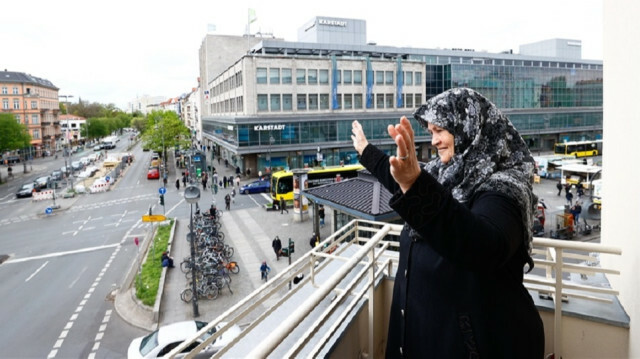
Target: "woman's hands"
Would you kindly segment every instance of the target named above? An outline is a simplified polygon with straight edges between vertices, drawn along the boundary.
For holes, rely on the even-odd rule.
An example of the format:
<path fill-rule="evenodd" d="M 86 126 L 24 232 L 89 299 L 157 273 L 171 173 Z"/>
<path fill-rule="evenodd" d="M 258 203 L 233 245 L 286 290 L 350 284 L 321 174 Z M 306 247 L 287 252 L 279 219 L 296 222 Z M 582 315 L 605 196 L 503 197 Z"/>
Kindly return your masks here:
<path fill-rule="evenodd" d="M 388 133 L 394 140 L 397 146 L 396 156 L 390 156 L 389 162 L 391 174 L 404 193 L 408 191 L 420 174 L 420 169 L 415 152 L 414 133 L 409 120 L 403 116 L 398 124 L 388 126 Z M 360 156 L 368 143 L 361 125 L 357 120 L 352 122 L 352 138 L 354 147 Z"/>
<path fill-rule="evenodd" d="M 394 125 L 389 125 L 387 129 L 389 134 L 394 140 L 397 146 L 396 156 L 390 156 L 389 162 L 390 164 L 390 172 L 404 193 L 408 191 L 419 176 L 421 172 L 415 151 L 414 132 L 408 119 L 403 116 L 398 124 Z"/>
<path fill-rule="evenodd" d="M 363 150 L 365 149 L 368 144 L 368 141 L 365 136 L 361 125 L 357 120 L 352 122 L 352 133 L 351 137 L 353 141 L 353 145 L 358 154 L 362 155 Z"/>

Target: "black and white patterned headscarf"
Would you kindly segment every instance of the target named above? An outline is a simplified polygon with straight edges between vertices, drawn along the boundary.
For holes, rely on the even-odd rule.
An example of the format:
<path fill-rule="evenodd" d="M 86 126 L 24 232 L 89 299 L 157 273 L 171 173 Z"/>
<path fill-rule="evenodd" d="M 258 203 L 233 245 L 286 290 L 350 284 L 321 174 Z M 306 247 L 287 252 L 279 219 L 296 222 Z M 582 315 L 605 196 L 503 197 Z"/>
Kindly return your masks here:
<path fill-rule="evenodd" d="M 426 129 L 428 123 L 444 128 L 454 136 L 454 155 L 448 163 L 442 163 L 439 158 L 429 162 L 424 168 L 446 188 L 450 190 L 454 198 L 462 203 L 468 202 L 474 193 L 481 191 L 497 191 L 516 201 L 523 210 L 522 217 L 523 224 L 526 229 L 524 241 L 527 252 L 531 251 L 533 216 L 536 198 L 532 190 L 534 167 L 534 161 L 526 144 L 509 120 L 496 106 L 483 96 L 472 89 L 464 88 L 453 88 L 430 99 L 415 112 L 414 117 Z M 528 262 L 531 269 L 533 262 Z"/>

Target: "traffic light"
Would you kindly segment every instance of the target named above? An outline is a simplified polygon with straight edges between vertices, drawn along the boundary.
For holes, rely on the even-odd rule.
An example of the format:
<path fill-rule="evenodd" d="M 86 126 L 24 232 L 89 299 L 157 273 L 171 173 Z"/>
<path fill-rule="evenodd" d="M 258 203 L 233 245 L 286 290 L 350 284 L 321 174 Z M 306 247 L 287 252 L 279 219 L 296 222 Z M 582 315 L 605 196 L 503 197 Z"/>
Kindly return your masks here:
<path fill-rule="evenodd" d="M 295 244 L 289 237 L 289 255 L 293 253 L 294 253 L 295 249 Z"/>
<path fill-rule="evenodd" d="M 160 197 L 160 205 L 164 206 L 165 204 L 164 199 L 164 195 L 161 194 Z"/>

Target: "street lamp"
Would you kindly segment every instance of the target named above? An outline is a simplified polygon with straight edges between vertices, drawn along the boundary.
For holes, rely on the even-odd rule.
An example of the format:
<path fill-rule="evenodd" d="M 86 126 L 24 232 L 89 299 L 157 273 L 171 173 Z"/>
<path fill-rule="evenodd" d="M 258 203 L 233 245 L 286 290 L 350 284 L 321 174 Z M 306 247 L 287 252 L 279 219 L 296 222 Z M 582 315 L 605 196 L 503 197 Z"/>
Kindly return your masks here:
<path fill-rule="evenodd" d="M 197 204 L 200 198 L 200 191 L 198 187 L 192 184 L 185 188 L 184 195 L 186 202 L 190 204 L 190 230 L 188 236 L 188 240 L 190 244 L 191 264 L 192 277 L 193 307 L 193 313 L 194 317 L 198 317 L 199 315 L 197 300 L 198 295 L 196 283 L 196 272 L 195 259 L 196 255 L 195 250 L 195 235 L 193 231 L 194 226 L 193 223 L 193 204 Z"/>
<path fill-rule="evenodd" d="M 67 171 L 70 172 L 69 176 L 71 179 L 71 187 L 73 190 L 73 169 L 69 170 L 71 163 L 70 138 L 69 140 L 70 129 L 69 124 L 69 119 L 67 118 L 67 124 L 65 133 L 66 141 L 65 153 L 63 153 L 65 160 L 65 176 Z M 73 98 L 73 95 L 59 95 L 58 98 L 65 98 L 66 108 L 67 115 L 69 115 L 69 104 L 70 106 L 69 98 Z M 69 157 L 67 162 L 67 156 Z M 67 184 L 68 186 L 68 181 Z"/>
<path fill-rule="evenodd" d="M 271 155 L 272 147 L 275 141 L 274 137 L 270 135 L 269 140 L 269 145 L 270 143 L 269 150 L 269 173 L 271 173 L 272 162 Z"/>

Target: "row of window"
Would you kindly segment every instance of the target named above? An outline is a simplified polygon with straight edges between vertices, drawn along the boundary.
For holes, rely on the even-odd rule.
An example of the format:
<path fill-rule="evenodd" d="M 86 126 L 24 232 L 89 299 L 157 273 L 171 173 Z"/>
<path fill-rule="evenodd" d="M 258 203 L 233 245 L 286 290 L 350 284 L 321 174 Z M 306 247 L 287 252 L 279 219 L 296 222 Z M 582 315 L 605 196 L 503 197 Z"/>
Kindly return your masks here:
<path fill-rule="evenodd" d="M 256 84 L 293 84 L 293 73 L 291 68 L 263 68 L 257 68 L 256 75 Z M 296 84 L 301 85 L 309 85 L 322 84 L 326 85 L 330 84 L 329 69 L 296 69 Z M 347 85 L 363 85 L 363 70 L 335 70 L 336 84 Z M 397 71 L 374 71 L 376 85 L 392 85 L 396 84 Z M 422 85 L 422 72 L 402 71 L 403 85 Z"/>
<path fill-rule="evenodd" d="M 267 111 L 276 112 L 293 110 L 293 94 L 258 94 L 257 101 L 257 112 L 263 112 Z M 323 94 L 297 94 L 295 98 L 296 100 L 296 109 L 300 111 L 311 110 L 328 110 L 331 108 L 330 101 L 330 96 L 327 92 Z M 362 94 L 336 94 L 336 99 L 337 109 L 341 109 L 348 110 L 365 108 L 366 97 Z M 375 94 L 371 106 L 377 109 L 391 109 L 396 108 L 395 94 Z M 404 94 L 400 108 L 412 108 L 421 102 L 421 94 Z"/>
<path fill-rule="evenodd" d="M 242 78 L 242 71 L 239 71 L 225 80 L 211 88 L 212 96 L 215 96 L 228 91 L 235 88 L 242 86 L 243 83 Z"/>
<path fill-rule="evenodd" d="M 2 102 L 2 108 L 6 110 L 10 109 L 10 103 L 9 99 L 3 99 Z M 15 110 L 19 110 L 20 108 L 20 99 L 13 99 L 13 109 Z M 38 102 L 36 101 L 31 101 L 31 109 L 38 109 Z M 26 110 L 28 103 L 25 99 L 24 103 L 24 107 Z"/>
<path fill-rule="evenodd" d="M 34 92 L 38 95 L 49 98 L 57 98 L 57 92 L 53 90 L 45 89 L 47 88 L 40 88 L 36 87 Z M 0 93 L 3 95 L 9 95 L 9 90 L 7 86 L 2 86 Z M 12 90 L 12 95 L 20 95 L 19 91 L 19 87 L 13 85 Z M 25 94 L 28 95 L 32 94 L 31 88 L 27 87 Z"/>

